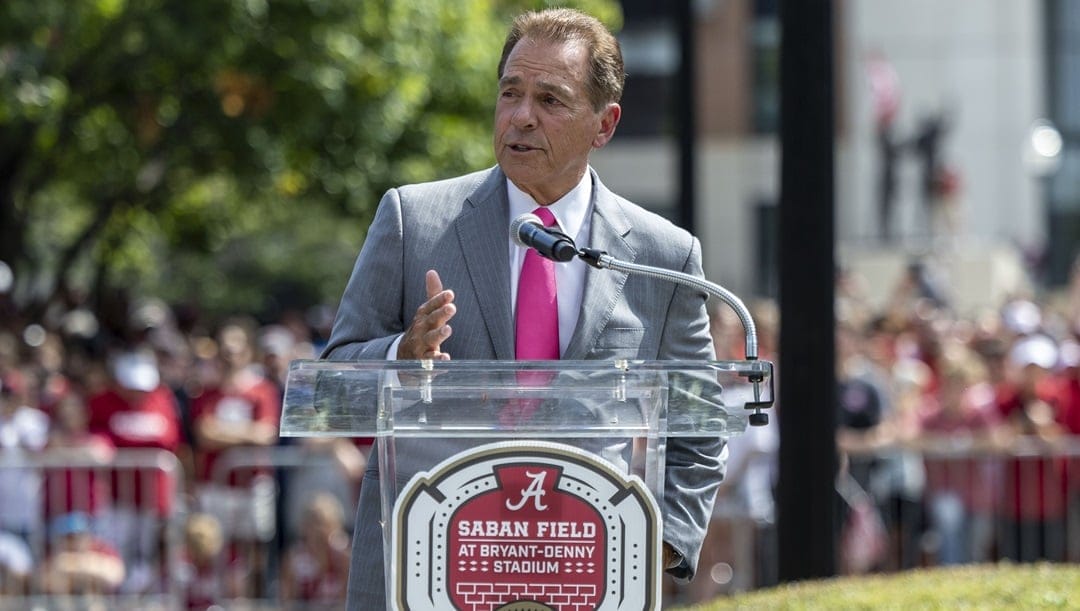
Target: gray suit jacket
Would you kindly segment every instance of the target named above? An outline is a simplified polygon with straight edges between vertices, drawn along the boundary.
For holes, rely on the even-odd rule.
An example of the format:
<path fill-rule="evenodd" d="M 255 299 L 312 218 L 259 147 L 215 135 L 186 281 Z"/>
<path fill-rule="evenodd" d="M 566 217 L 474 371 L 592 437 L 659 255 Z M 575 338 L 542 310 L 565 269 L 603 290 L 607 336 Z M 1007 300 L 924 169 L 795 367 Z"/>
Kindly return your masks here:
<path fill-rule="evenodd" d="M 507 240 L 510 218 L 505 174 L 497 167 L 453 179 L 392 189 L 384 195 L 344 293 L 324 356 L 334 360 L 383 359 L 396 337 L 406 329 L 418 307 L 427 299 L 424 276 L 429 268 L 438 271 L 445 288 L 454 289 L 457 312 L 450 322 L 453 332 L 440 348 L 454 359 L 514 359 L 514 335 Z M 563 359 L 711 359 L 713 354 L 704 293 L 661 280 L 609 270 L 588 270 L 579 320 Z M 589 247 L 605 251 L 620 260 L 702 275 L 700 243 L 686 231 L 607 190 L 594 173 Z M 722 442 L 717 439 L 671 439 L 667 451 L 663 538 L 685 557 L 682 565 L 671 572 L 677 576 L 693 575 L 718 484 L 723 477 Z M 372 460 L 363 484 L 356 526 L 349 589 L 349 608 L 382 608 L 383 579 L 376 461 Z"/>

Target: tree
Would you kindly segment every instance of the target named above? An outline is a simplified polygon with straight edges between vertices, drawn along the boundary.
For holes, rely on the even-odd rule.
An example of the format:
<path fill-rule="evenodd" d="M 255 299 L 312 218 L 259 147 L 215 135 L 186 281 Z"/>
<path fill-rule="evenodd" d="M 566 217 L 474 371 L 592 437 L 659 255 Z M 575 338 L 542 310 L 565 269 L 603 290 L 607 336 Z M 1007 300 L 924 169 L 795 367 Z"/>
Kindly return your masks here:
<path fill-rule="evenodd" d="M 264 312 L 282 299 L 336 300 L 379 196 L 391 185 L 457 174 L 491 164 L 490 130 L 498 56 L 510 14 L 545 2 L 482 0 L 85 0 L 6 0 L 0 7 L 0 256 L 16 276 L 10 303 L 23 318 L 38 319 L 49 305 L 83 292 L 96 304 L 119 291 L 156 294 L 170 300 L 194 299 L 212 311 Z M 578 2 L 616 28 L 620 13 L 611 1 Z"/>

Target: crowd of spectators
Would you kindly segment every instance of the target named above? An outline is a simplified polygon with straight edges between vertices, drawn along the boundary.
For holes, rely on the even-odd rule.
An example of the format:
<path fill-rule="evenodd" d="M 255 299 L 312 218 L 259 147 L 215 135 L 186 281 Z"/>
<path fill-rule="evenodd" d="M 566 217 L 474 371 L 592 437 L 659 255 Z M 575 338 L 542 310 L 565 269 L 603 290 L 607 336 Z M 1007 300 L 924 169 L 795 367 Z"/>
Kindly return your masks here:
<path fill-rule="evenodd" d="M 50 593 L 134 593 L 160 591 L 179 584 L 194 609 L 224 598 L 277 598 L 334 604 L 343 596 L 350 521 L 365 457 L 364 440 L 295 440 L 334 469 L 299 467 L 291 477 L 263 465 L 260 453 L 285 444 L 277 432 L 288 362 L 317 356 L 330 319 L 324 309 L 288 314 L 268 324 L 240 316 L 209 325 L 153 300 L 133 306 L 123 329 L 104 329 L 85 308 L 70 310 L 49 323 L 0 331 L 0 595 Z M 870 571 L 1003 559 L 1080 561 L 1080 369 L 1080 266 L 1062 295 L 1015 294 L 978 312 L 956 312 L 942 283 L 934 283 L 932 265 L 912 265 L 884 306 L 870 305 L 855 274 L 838 272 L 836 298 L 837 443 L 843 472 L 838 487 L 845 506 L 838 527 L 845 571 Z M 728 476 L 717 498 L 715 523 L 703 551 L 701 571 L 682 597 L 704 600 L 721 593 L 766 585 L 775 580 L 773 487 L 782 401 L 777 401 L 770 426 L 731 441 Z M 741 359 L 745 340 L 736 317 L 718 307 L 713 330 L 719 359 Z M 778 362 L 778 315 L 775 302 L 754 303 L 761 357 Z M 180 515 L 179 571 L 166 575 L 164 524 Z M 160 451 L 175 458 L 175 470 L 154 460 L 117 463 L 130 450 Z M 233 449 L 244 450 L 240 463 L 222 460 Z M 869 499 L 871 523 L 857 499 Z"/>
<path fill-rule="evenodd" d="M 841 572 L 858 573 L 900 570 L 913 567 L 996 561 L 1080 561 L 1080 263 L 1065 290 L 1049 293 L 1019 291 L 975 311 L 958 311 L 943 270 L 928 259 L 908 266 L 884 301 L 870 299 L 866 279 L 844 268 L 836 276 L 837 449 L 841 468 L 837 482 L 837 566 Z M 777 421 L 783 417 L 785 399 L 778 395 L 769 426 L 730 440 L 727 474 L 696 578 L 678 600 L 689 602 L 775 583 L 778 552 L 775 547 L 774 496 L 778 448 Z M 737 317 L 722 306 L 712 314 L 718 359 L 742 359 L 744 335 Z M 762 357 L 778 363 L 776 303 L 752 303 Z M 788 409 L 810 409 L 802 399 Z"/>
<path fill-rule="evenodd" d="M 948 564 L 1008 559 L 1015 561 L 1080 561 L 1080 425 L 1080 265 L 1066 291 L 1055 295 L 1014 294 L 981 312 L 955 312 L 943 281 L 936 282 L 927 267 L 911 266 L 884 309 L 868 309 L 856 291 L 838 291 L 838 444 L 853 480 L 873 498 L 887 528 L 888 551 L 866 569 L 914 567 L 929 562 Z"/>
<path fill-rule="evenodd" d="M 291 480 L 287 471 L 273 468 L 272 447 L 290 445 L 277 436 L 288 362 L 317 356 L 327 321 L 323 310 L 285 315 L 270 325 L 239 316 L 215 324 L 178 320 L 174 309 L 152 300 L 132 306 L 126 326 L 105 329 L 85 308 L 66 313 L 53 324 L 0 330 L 0 596 L 112 595 L 135 596 L 181 591 L 191 608 L 206 608 L 215 601 L 240 598 L 294 600 L 307 606 L 343 601 L 349 542 L 344 509 L 354 503 L 365 458 L 364 441 L 295 441 L 316 456 L 328 457 L 333 477 Z M 278 491 L 291 488 L 304 494 L 297 503 L 285 503 Z M 309 490 L 311 481 L 326 484 L 327 490 Z"/>

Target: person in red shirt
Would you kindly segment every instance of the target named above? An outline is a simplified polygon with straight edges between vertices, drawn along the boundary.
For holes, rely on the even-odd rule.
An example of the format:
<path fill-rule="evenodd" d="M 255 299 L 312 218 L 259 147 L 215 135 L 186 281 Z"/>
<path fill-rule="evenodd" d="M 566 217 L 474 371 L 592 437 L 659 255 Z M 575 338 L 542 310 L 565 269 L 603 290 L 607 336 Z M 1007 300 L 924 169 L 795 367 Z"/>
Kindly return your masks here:
<path fill-rule="evenodd" d="M 301 536 L 289 546 L 282 567 L 281 596 L 284 601 L 303 601 L 307 603 L 343 605 L 345 600 L 349 561 L 351 552 L 348 533 L 344 529 L 344 512 L 338 498 L 327 492 L 314 495 L 305 507 Z"/>
<path fill-rule="evenodd" d="M 993 531 L 993 520 L 1000 481 L 999 461 L 981 456 L 964 457 L 971 454 L 997 453 L 1004 441 L 1001 420 L 994 403 L 994 390 L 987 380 L 986 368 L 975 352 L 961 345 L 952 345 L 943 352 L 941 382 L 938 392 L 926 397 L 919 414 L 919 433 L 911 443 L 924 449 L 927 480 L 925 501 L 930 522 L 938 537 L 937 561 L 944 565 L 986 561 L 990 555 Z M 964 448 L 958 455 L 942 454 L 943 449 Z"/>
<path fill-rule="evenodd" d="M 1059 378 L 1058 398 L 1062 416 L 1062 425 L 1074 444 L 1080 439 L 1080 342 L 1069 340 L 1062 343 L 1060 353 L 1060 361 L 1062 368 Z M 1067 465 L 1067 476 L 1069 483 L 1069 500 L 1068 505 L 1069 535 L 1067 555 L 1068 562 L 1080 562 L 1080 458 L 1074 450 Z"/>
<path fill-rule="evenodd" d="M 151 456 L 118 454 L 118 462 L 114 465 L 110 482 L 112 505 L 102 524 L 104 537 L 116 546 L 129 567 L 134 567 L 123 587 L 124 592 L 146 591 L 153 585 L 159 570 L 161 539 L 166 521 L 174 510 L 177 475 Z M 111 386 L 89 399 L 91 433 L 103 434 L 121 451 L 136 449 L 157 449 L 176 454 L 180 444 L 180 425 L 175 395 L 160 382 L 160 374 L 152 355 L 126 351 L 110 360 Z"/>
<path fill-rule="evenodd" d="M 177 573 L 177 580 L 183 589 L 188 609 L 209 609 L 220 603 L 225 596 L 223 579 L 220 562 L 223 545 L 223 534 L 220 525 L 216 519 L 204 513 L 194 513 L 188 517 L 184 527 L 185 548 Z"/>
<path fill-rule="evenodd" d="M 51 520 L 61 515 L 77 511 L 84 513 L 92 518 L 96 518 L 109 502 L 109 487 L 105 471 L 115 458 L 116 449 L 112 441 L 105 435 L 88 431 L 89 415 L 87 402 L 82 396 L 74 392 L 70 392 L 58 401 L 54 408 L 53 419 L 45 449 L 50 459 L 64 464 L 66 466 L 49 466 L 44 473 L 45 520 Z"/>
<path fill-rule="evenodd" d="M 997 407 L 1013 438 L 1013 447 L 1027 455 L 1017 455 L 1006 460 L 1004 472 L 1002 539 L 1000 543 L 1000 553 L 1004 558 L 1024 562 L 1040 560 L 1061 561 L 1065 558 L 1066 472 L 1060 444 L 1063 439 L 1062 412 L 1055 391 L 1056 380 L 1052 372 L 1058 361 L 1058 346 L 1049 336 L 1034 334 L 1017 339 L 1007 355 L 1014 379 L 998 388 Z"/>
<path fill-rule="evenodd" d="M 276 487 L 272 471 L 267 465 L 268 457 L 260 450 L 277 443 L 281 406 L 281 394 L 256 363 L 253 333 L 241 323 L 228 323 L 217 334 L 217 366 L 201 392 L 191 399 L 191 417 L 195 449 L 196 501 L 201 510 L 216 517 L 232 541 L 241 543 L 246 550 L 238 553 L 254 553 L 258 543 L 270 541 L 274 536 L 277 526 L 275 507 Z M 259 566 L 258 560 L 252 560 L 252 566 Z"/>

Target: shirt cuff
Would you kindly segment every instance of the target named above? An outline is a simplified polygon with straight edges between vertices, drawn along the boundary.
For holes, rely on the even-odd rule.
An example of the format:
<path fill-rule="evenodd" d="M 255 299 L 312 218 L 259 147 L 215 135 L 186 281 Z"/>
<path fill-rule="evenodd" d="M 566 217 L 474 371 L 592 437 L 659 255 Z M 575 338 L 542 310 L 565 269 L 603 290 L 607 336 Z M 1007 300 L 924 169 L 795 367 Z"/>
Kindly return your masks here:
<path fill-rule="evenodd" d="M 399 334 L 392 344 L 390 346 L 387 351 L 386 356 L 386 360 L 397 360 L 397 354 L 398 348 L 402 340 L 404 334 Z"/>

